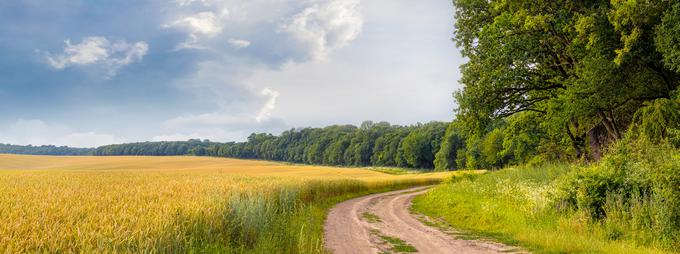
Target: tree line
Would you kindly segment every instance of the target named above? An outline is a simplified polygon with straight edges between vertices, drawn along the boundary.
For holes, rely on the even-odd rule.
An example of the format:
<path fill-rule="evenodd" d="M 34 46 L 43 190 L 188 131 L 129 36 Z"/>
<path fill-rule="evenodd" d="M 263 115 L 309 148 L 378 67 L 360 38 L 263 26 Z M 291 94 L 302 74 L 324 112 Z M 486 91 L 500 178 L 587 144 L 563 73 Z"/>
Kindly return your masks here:
<path fill-rule="evenodd" d="M 40 146 L 27 145 L 23 146 L 19 145 L 0 144 L 0 153 L 11 154 L 46 155 L 54 155 L 59 156 L 63 155 L 84 156 L 171 156 L 194 155 L 205 155 L 204 151 L 208 150 L 212 147 L 224 144 L 207 140 L 191 139 L 187 141 L 175 141 L 143 142 L 107 145 L 94 148 L 77 148 L 65 146 L 44 145 Z"/>
<path fill-rule="evenodd" d="M 227 143 L 221 146 L 215 146 L 205 150 L 205 155 L 225 157 L 282 161 L 297 163 L 316 164 L 340 166 L 368 166 L 401 167 L 423 169 L 435 169 L 435 158 L 440 149 L 448 123 L 440 122 L 433 122 L 408 126 L 392 125 L 386 122 L 375 123 L 367 120 L 359 126 L 347 125 L 336 125 L 323 128 L 305 128 L 288 130 L 277 136 L 263 133 L 249 135 L 247 142 L 235 142 Z"/>
<path fill-rule="evenodd" d="M 205 155 L 204 151 L 213 147 L 222 145 L 222 143 L 213 142 L 209 140 L 191 139 L 187 141 L 171 141 L 149 142 L 143 142 L 119 144 L 101 146 L 94 149 L 93 150 L 91 155 L 100 156 L 169 156 L 192 155 L 196 155 L 200 156 Z"/>
<path fill-rule="evenodd" d="M 0 143 L 0 153 L 5 154 L 16 154 L 39 155 L 60 155 L 67 156 L 86 155 L 90 155 L 94 149 L 91 148 L 75 148 L 64 146 L 45 145 L 41 146 L 34 146 L 30 145 L 24 146 L 17 145 L 5 144 Z"/>
<path fill-rule="evenodd" d="M 165 156 L 186 155 L 223 157 L 280 161 L 298 163 L 340 166 L 357 166 L 399 167 L 432 170 L 431 169 L 445 170 L 457 168 L 456 160 L 449 157 L 459 153 L 457 150 L 462 148 L 462 139 L 451 133 L 455 132 L 450 123 L 442 122 L 433 122 L 408 126 L 394 125 L 384 122 L 365 121 L 360 126 L 346 125 L 337 125 L 320 128 L 302 128 L 287 130 L 277 136 L 269 133 L 252 133 L 245 142 L 235 142 L 221 143 L 204 140 L 193 139 L 186 141 L 144 142 L 110 145 L 86 149 L 61 147 L 81 152 L 68 155 L 121 156 Z M 66 155 L 50 150 L 40 150 L 33 146 L 13 146 L 23 148 L 5 152 L 16 153 L 54 155 Z"/>

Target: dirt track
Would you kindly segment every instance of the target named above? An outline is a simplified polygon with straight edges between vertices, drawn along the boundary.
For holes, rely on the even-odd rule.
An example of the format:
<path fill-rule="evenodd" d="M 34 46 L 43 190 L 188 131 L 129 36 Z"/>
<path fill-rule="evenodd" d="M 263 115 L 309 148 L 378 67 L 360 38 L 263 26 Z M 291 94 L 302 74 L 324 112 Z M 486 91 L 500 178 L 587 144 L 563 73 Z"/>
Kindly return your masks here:
<path fill-rule="evenodd" d="M 454 232 L 449 231 L 445 233 L 436 228 L 425 225 L 414 215 L 409 210 L 413 198 L 427 191 L 428 187 L 420 187 L 403 190 L 376 194 L 357 198 L 340 203 L 331 209 L 325 224 L 325 247 L 336 254 L 387 253 L 414 252 L 423 253 L 507 253 L 517 249 L 512 247 L 486 241 L 457 239 Z M 427 218 L 418 217 L 422 220 Z"/>

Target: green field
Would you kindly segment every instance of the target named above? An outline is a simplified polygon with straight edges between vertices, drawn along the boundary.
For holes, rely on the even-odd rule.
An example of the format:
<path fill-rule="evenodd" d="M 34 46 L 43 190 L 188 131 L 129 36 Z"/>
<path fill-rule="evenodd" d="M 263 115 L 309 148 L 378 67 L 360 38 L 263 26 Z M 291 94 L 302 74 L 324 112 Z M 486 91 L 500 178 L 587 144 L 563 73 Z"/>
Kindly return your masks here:
<path fill-rule="evenodd" d="M 198 157 L 67 157 L 0 155 L 0 217 L 4 219 L 0 226 L 0 250 L 10 253 L 43 252 L 194 252 L 323 253 L 322 225 L 327 209 L 339 201 L 367 193 L 435 183 L 452 174 L 444 173 L 393 175 L 370 170 L 282 164 L 270 162 Z"/>

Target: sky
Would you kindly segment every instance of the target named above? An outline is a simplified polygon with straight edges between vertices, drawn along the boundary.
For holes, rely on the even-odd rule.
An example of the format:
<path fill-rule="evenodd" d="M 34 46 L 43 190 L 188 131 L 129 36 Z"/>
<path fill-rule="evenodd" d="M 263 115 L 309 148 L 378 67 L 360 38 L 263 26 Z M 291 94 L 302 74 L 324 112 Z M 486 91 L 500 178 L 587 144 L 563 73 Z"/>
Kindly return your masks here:
<path fill-rule="evenodd" d="M 300 127 L 320 127 L 336 124 L 359 124 L 364 120 L 381 121 L 404 125 L 433 121 L 451 121 L 455 105 L 451 92 L 459 88 L 459 66 L 464 62 L 453 42 L 453 10 L 451 1 L 437 0 L 129 0 L 114 1 L 93 0 L 0 0 L 0 143 L 89 147 L 124 142 L 202 139 L 217 141 L 242 141 L 252 132 L 280 133 L 284 130 Z"/>

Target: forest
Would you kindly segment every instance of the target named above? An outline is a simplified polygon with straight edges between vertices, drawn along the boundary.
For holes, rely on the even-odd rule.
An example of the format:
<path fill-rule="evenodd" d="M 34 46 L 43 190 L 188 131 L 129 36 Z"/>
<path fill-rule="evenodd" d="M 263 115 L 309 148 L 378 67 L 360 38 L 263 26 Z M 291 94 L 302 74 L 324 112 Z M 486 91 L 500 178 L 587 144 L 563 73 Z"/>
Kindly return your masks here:
<path fill-rule="evenodd" d="M 91 155 L 94 149 L 90 148 L 75 148 L 64 146 L 45 145 L 39 146 L 35 146 L 31 145 L 23 146 L 18 145 L 4 144 L 0 143 L 0 154 L 16 154 L 39 155 L 62 155 L 66 156 L 85 155 Z"/>
<path fill-rule="evenodd" d="M 407 126 L 392 125 L 386 122 L 375 123 L 367 121 L 358 126 L 348 125 L 339 125 L 322 128 L 302 128 L 288 130 L 277 136 L 266 133 L 252 133 L 245 142 L 235 142 L 221 143 L 195 139 L 184 141 L 145 142 L 110 145 L 89 149 L 70 148 L 64 147 L 51 150 L 33 146 L 13 146 L 4 152 L 9 153 L 55 155 L 138 156 L 169 156 L 184 155 L 224 157 L 280 161 L 298 163 L 343 166 L 369 166 L 414 168 L 418 169 L 451 168 L 456 166 L 442 163 L 447 155 L 440 152 L 440 147 L 460 148 L 461 140 L 443 140 L 449 123 L 437 122 Z M 60 150 L 79 152 L 65 153 Z"/>

